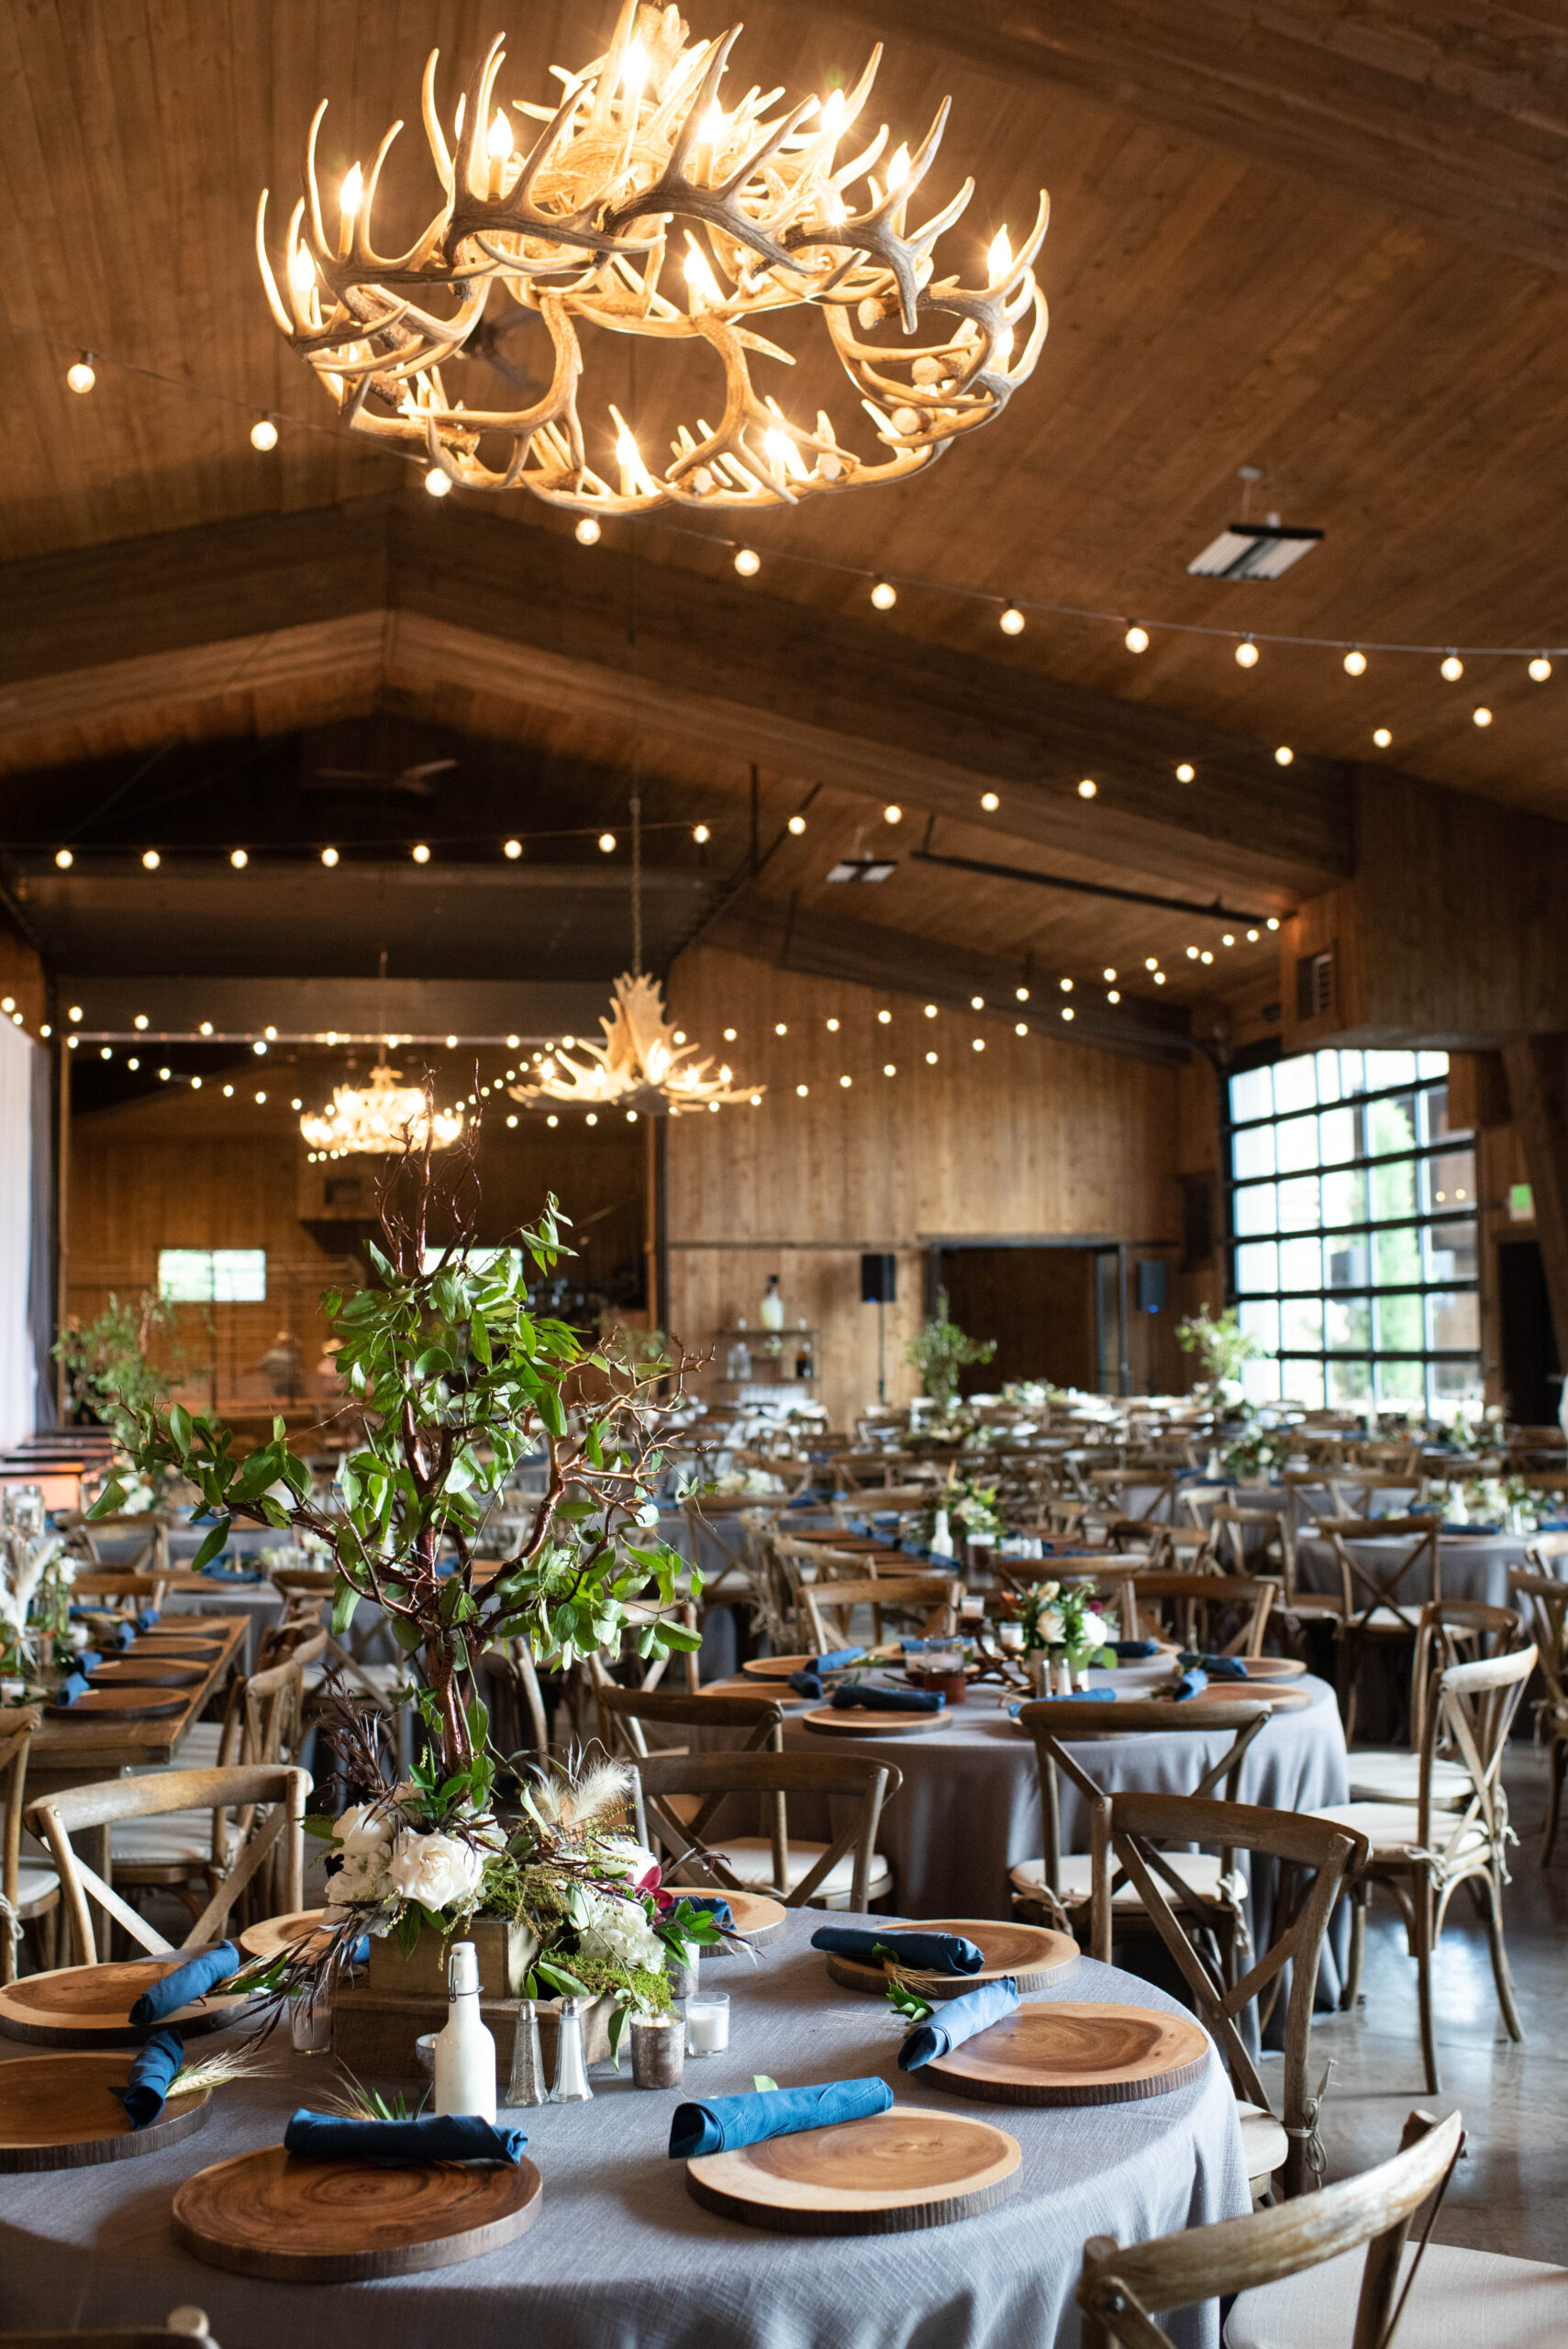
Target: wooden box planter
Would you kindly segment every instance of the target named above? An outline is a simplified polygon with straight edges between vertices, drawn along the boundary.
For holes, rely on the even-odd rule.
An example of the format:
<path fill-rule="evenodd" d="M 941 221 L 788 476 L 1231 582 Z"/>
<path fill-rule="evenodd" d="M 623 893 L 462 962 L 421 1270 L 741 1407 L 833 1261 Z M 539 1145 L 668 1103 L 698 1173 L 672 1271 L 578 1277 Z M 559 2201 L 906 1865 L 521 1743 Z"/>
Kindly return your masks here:
<path fill-rule="evenodd" d="M 425 1926 L 406 1957 L 394 1934 L 371 1938 L 368 1987 L 378 1995 L 435 1998 L 444 2006 L 447 1998 L 447 1961 L 451 1943 Z M 492 1919 L 475 1919 L 455 1938 L 472 1941 L 475 1946 L 481 1998 L 516 1998 L 522 1995 L 525 1978 L 539 1944 L 528 1924 Z"/>
<path fill-rule="evenodd" d="M 442 2030 L 448 2018 L 446 1975 L 448 1943 L 427 1927 L 406 1959 L 394 1936 L 372 1940 L 367 1978 L 335 1989 L 332 1996 L 332 2053 L 361 2079 L 416 2080 L 421 2077 L 415 2043 L 423 2033 Z M 521 2009 L 521 1985 L 539 1944 L 528 1927 L 494 1920 L 476 1920 L 463 1938 L 473 1940 L 478 1956 L 482 2019 L 495 2041 L 499 2093 L 504 2095 L 511 2072 L 515 2034 Z M 584 2061 L 591 2065 L 609 2057 L 608 2028 L 615 2000 L 606 1994 L 583 2007 Z M 537 2002 L 546 2078 L 554 2075 L 560 2000 Z"/>

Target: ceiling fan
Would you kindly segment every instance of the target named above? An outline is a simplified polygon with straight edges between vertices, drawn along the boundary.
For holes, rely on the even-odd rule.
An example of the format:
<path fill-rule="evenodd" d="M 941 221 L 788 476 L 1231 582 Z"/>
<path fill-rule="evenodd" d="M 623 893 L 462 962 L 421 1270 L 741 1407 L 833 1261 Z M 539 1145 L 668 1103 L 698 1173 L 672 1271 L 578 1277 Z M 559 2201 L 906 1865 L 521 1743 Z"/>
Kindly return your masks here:
<path fill-rule="evenodd" d="M 408 766 L 393 775 L 379 771 L 348 770 L 324 766 L 317 768 L 309 778 L 307 787 L 328 782 L 349 789 L 380 789 L 428 796 L 434 792 L 430 777 L 457 767 L 460 763 L 454 758 L 443 758 Z"/>

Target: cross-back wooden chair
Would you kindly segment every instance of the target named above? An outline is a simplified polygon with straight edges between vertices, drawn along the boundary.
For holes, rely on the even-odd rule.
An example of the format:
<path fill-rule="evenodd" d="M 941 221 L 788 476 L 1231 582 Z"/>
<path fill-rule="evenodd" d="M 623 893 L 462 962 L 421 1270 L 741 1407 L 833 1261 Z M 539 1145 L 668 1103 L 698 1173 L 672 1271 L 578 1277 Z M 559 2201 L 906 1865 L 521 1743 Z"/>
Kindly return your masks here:
<path fill-rule="evenodd" d="M 23 1854 L 21 1846 L 27 1770 L 32 1736 L 42 1718 L 36 1708 L 11 1709 L 0 1717 L 0 1984 L 17 1979 L 19 1942 L 24 1925 L 39 1924 L 45 1966 L 52 1966 L 55 1921 L 61 1897 L 56 1871 Z"/>
<path fill-rule="evenodd" d="M 1133 1628 L 1124 1634 L 1130 1639 L 1144 1635 L 1153 1621 L 1163 1620 L 1182 1648 L 1240 1657 L 1260 1657 L 1270 1614 L 1279 1586 L 1270 1578 L 1214 1573 L 1169 1571 L 1155 1566 L 1130 1578 L 1126 1586 Z"/>
<path fill-rule="evenodd" d="M 1548 1798 L 1540 1865 L 1550 1863 L 1558 1831 L 1562 1780 L 1568 1763 L 1568 1584 L 1552 1574 L 1510 1569 L 1509 1588 L 1527 1616 L 1529 1633 L 1537 1649 L 1545 1694 L 1535 1705 L 1539 1735 L 1545 1736 L 1548 1749 Z"/>
<path fill-rule="evenodd" d="M 1236 2296 L 1225 2331 L 1229 2349 L 1291 2349 L 1307 2338 L 1332 2339 L 1344 2349 L 1393 2349 L 1405 2303 L 1400 2288 L 1407 2242 L 1415 2215 L 1431 2194 L 1444 2185 L 1463 2144 L 1462 2117 L 1456 2112 L 1439 2121 L 1418 2110 L 1407 2121 L 1396 2156 L 1376 2168 L 1327 2188 L 1309 2198 L 1123 2247 L 1107 2235 L 1088 2238 L 1076 2298 L 1084 2317 L 1081 2349 L 1171 2349 L 1173 2336 L 1154 2315 Z M 1325 2332 L 1317 2322 L 1329 2289 L 1339 2321 Z M 1350 2272 L 1352 2255 L 1366 2246 L 1359 2277 Z M 1322 2273 L 1329 2262 L 1343 2262 L 1338 2272 Z M 1427 2349 L 1435 2349 L 1436 2335 L 1425 2332 Z M 1477 2341 L 1480 2335 L 1465 2332 L 1449 2337 Z M 1406 2332 L 1408 2349 L 1421 2346 Z"/>
<path fill-rule="evenodd" d="M 1363 1834 L 1371 1850 L 1353 1888 L 1351 1957 L 1341 2003 L 1350 2008 L 1359 1991 L 1368 1902 L 1373 1884 L 1387 1885 L 1404 1915 L 1417 1967 L 1418 2018 L 1429 2093 L 1440 2089 L 1431 1998 L 1431 1963 L 1452 1893 L 1464 1883 L 1486 1928 L 1499 2007 L 1510 2038 L 1523 2039 L 1503 1934 L 1502 1887 L 1507 1878 L 1506 1848 L 1513 1839 L 1501 1769 L 1509 1730 L 1538 1657 L 1534 1645 L 1502 1656 L 1451 1666 L 1438 1675 L 1425 1726 L 1417 1805 L 1353 1802 L 1323 1809 L 1315 1815 Z M 1444 1809 L 1433 1797 L 1432 1775 L 1440 1738 L 1465 1769 L 1471 1781 L 1465 1800 Z"/>
<path fill-rule="evenodd" d="M 676 1887 L 767 1892 L 791 1908 L 813 1906 L 862 1913 L 893 1892 L 892 1872 L 874 1846 L 882 1809 L 903 1783 L 897 1766 L 864 1756 L 750 1751 L 742 1753 L 651 1754 L 635 1763 L 638 1838 L 661 1853 L 666 1882 Z M 790 1836 L 786 1801 L 792 1794 L 828 1802 L 837 1798 L 854 1801 L 854 1813 L 830 1842 L 803 1842 Z M 728 1797 L 758 1799 L 768 1826 L 766 1835 L 728 1835 L 712 1824 Z"/>
<path fill-rule="evenodd" d="M 1417 1514 L 1426 1488 L 1426 1478 L 1421 1473 L 1405 1474 L 1377 1468 L 1346 1465 L 1332 1472 L 1327 1479 L 1334 1504 L 1334 1514 L 1342 1517 L 1372 1517 L 1374 1513 L 1372 1504 L 1377 1494 L 1400 1492 L 1411 1496 L 1409 1506 L 1400 1515 Z"/>
<path fill-rule="evenodd" d="M 155 1573 L 117 1569 L 78 1571 L 72 1585 L 72 1598 L 76 1604 L 88 1599 L 106 1612 L 131 1614 L 150 1608 L 161 1609 L 168 1585 L 166 1577 Z"/>
<path fill-rule="evenodd" d="M 1218 1571 L 1244 1576 L 1253 1572 L 1258 1562 L 1266 1561 L 1271 1551 L 1278 1551 L 1283 1570 L 1282 1512 L 1220 1500 L 1214 1505 L 1210 1512 L 1209 1531 L 1214 1556 Z M 1249 1535 L 1262 1536 L 1249 1551 Z"/>
<path fill-rule="evenodd" d="M 1435 1675 L 1452 1664 L 1504 1653 L 1517 1644 L 1520 1618 L 1516 1610 L 1472 1599 L 1437 1599 L 1422 1609 L 1412 1650 L 1408 1705 L 1409 1742 L 1404 1748 L 1358 1749 L 1348 1755 L 1349 1800 L 1417 1803 L 1426 1717 Z M 1468 1797 L 1469 1775 L 1463 1764 L 1446 1754 L 1440 1737 L 1439 1752 L 1431 1765 L 1431 1798 L 1439 1809 L 1461 1808 Z"/>
<path fill-rule="evenodd" d="M 621 1687 L 601 1674 L 595 1680 L 600 1741 L 611 1753 L 622 1753 L 639 1763 L 651 1753 L 642 1725 L 650 1721 L 664 1727 L 707 1731 L 725 1731 L 746 1733 L 739 1752 L 782 1751 L 782 1726 L 784 1716 L 782 1704 L 760 1692 L 755 1696 L 715 1690 L 688 1695 Z M 676 1749 L 662 1741 L 652 1751 L 666 1755 Z"/>
<path fill-rule="evenodd" d="M 255 1882 L 264 1914 L 291 1913 L 303 1906 L 302 1824 L 310 1776 L 300 1768 L 272 1765 L 154 1773 L 72 1788 L 37 1800 L 28 1808 L 28 1823 L 50 1847 L 80 1964 L 99 1962 L 88 1898 L 111 1917 L 143 1951 L 162 1955 L 173 1946 L 78 1854 L 71 1839 L 90 1830 L 182 1811 L 206 1811 L 212 1816 L 215 1849 L 222 1817 L 232 1810 L 250 1817 L 249 1831 L 227 1856 L 206 1901 L 179 1947 L 195 1949 L 219 1938 L 242 1894 Z"/>
<path fill-rule="evenodd" d="M 851 1643 L 851 1621 L 856 1607 L 868 1606 L 873 1613 L 873 1643 L 879 1646 L 884 1638 L 884 1611 L 917 1618 L 919 1637 L 946 1636 L 957 1631 L 963 1589 L 962 1580 L 938 1574 L 841 1578 L 802 1586 L 801 1602 L 812 1653 L 825 1653 Z"/>
<path fill-rule="evenodd" d="M 1128 1700 L 1043 1699 L 1022 1706 L 1018 1720 L 1035 1744 L 1045 1837 L 1042 1857 L 1017 1863 L 1008 1870 L 1015 1910 L 1024 1920 L 1051 1922 L 1097 1947 L 1113 1926 L 1117 1936 L 1151 1932 L 1138 1890 L 1124 1870 L 1096 1875 L 1094 1858 L 1094 1820 L 1105 1816 L 1109 1795 L 1095 1778 L 1086 1757 L 1068 1748 L 1142 1733 L 1227 1735 L 1230 1741 L 1206 1768 L 1199 1768 L 1194 1794 L 1208 1798 L 1222 1784 L 1227 1801 L 1236 1804 L 1244 1756 L 1270 1716 L 1266 1704 L 1242 1700 L 1226 1706 L 1221 1720 L 1209 1709 L 1151 1698 Z M 1227 1954 L 1234 1947 L 1247 1893 L 1227 1853 L 1208 1854 L 1173 1854 L 1170 1862 L 1195 1920 Z M 1086 1805 L 1090 1822 L 1090 1851 L 1068 1854 L 1062 1848 L 1061 1779 L 1065 1778 Z"/>
<path fill-rule="evenodd" d="M 1208 1522 L 1207 1513 L 1219 1504 L 1228 1502 L 1233 1487 L 1225 1484 L 1202 1482 L 1178 1485 L 1175 1489 L 1172 1522 L 1190 1528 L 1206 1529 Z"/>
<path fill-rule="evenodd" d="M 929 1483 L 895 1485 L 858 1494 L 835 1494 L 828 1505 L 837 1527 L 847 1531 L 856 1521 L 864 1521 L 889 1511 L 902 1515 L 925 1508 L 932 1490 Z"/>
<path fill-rule="evenodd" d="M 1114 1913 L 1108 1887 L 1122 1871 L 1191 1991 L 1196 2014 L 1215 2039 L 1239 2099 L 1249 2176 L 1255 2196 L 1273 2183 L 1289 2198 L 1319 2183 L 1324 2162 L 1317 2130 L 1319 2099 L 1308 2080 L 1311 2021 L 1324 1933 L 1349 1873 L 1365 1863 L 1368 1847 L 1363 1835 L 1291 1812 L 1185 1796 L 1129 1790 L 1115 1793 L 1091 1811 L 1095 1890 L 1093 1955 L 1110 1964 Z M 1195 1909 L 1172 1845 L 1218 1846 L 1229 1863 L 1239 1849 L 1276 1862 L 1282 1868 L 1282 1896 L 1274 1907 L 1273 1939 L 1240 1976 L 1217 1968 L 1191 1926 Z M 1283 2070 L 1276 2110 L 1238 2025 L 1255 1998 L 1262 2030 L 1289 1969 Z"/>
<path fill-rule="evenodd" d="M 1382 1519 L 1350 1516 L 1319 1519 L 1317 1531 L 1329 1542 L 1340 1577 L 1340 1699 L 1347 1742 L 1353 1739 L 1361 1668 L 1368 1645 L 1413 1642 L 1418 1634 L 1422 1609 L 1440 1598 L 1440 1520 L 1435 1514 L 1421 1513 Z M 1393 1553 L 1371 1557 L 1356 1554 L 1351 1545 L 1381 1539 L 1406 1545 Z M 1401 1596 L 1400 1586 L 1409 1578 L 1415 1591 Z"/>
<path fill-rule="evenodd" d="M 157 1512 L 120 1514 L 95 1520 L 77 1512 L 64 1519 L 69 1550 L 90 1560 L 94 1566 L 107 1572 L 169 1574 L 170 1563 L 168 1544 L 169 1520 Z M 105 1564 L 103 1545 L 129 1538 L 137 1540 L 140 1545 L 132 1557 L 117 1565 Z"/>

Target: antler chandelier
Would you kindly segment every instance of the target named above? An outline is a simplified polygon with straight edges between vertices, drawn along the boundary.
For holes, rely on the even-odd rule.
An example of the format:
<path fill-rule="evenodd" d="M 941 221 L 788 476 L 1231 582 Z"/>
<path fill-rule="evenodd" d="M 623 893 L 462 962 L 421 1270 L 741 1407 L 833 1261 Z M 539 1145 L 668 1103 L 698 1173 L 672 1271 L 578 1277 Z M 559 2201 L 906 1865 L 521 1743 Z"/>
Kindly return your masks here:
<path fill-rule="evenodd" d="M 340 1085 L 335 1088 L 332 1104 L 321 1114 L 306 1112 L 300 1119 L 301 1133 L 314 1152 L 329 1157 L 401 1152 L 406 1146 L 445 1148 L 456 1141 L 463 1130 L 462 1113 L 434 1110 L 420 1088 L 398 1085 L 399 1073 L 381 1062 L 371 1071 L 367 1086 Z"/>
<path fill-rule="evenodd" d="M 712 1058 L 696 1059 L 699 1049 L 670 1026 L 659 982 L 645 974 L 622 974 L 613 984 L 613 1018 L 600 1019 L 606 1041 L 602 1047 L 584 1041 L 573 1048 L 586 1058 L 576 1061 L 566 1049 L 554 1049 L 541 1060 L 537 1079 L 509 1087 L 512 1098 L 530 1106 L 544 1098 L 594 1109 L 607 1105 L 678 1111 L 746 1101 L 759 1103 L 764 1087 L 738 1084 L 729 1066 L 722 1066 L 712 1075 Z"/>
<path fill-rule="evenodd" d="M 519 152 L 509 114 L 492 106 L 505 36 L 495 38 L 455 110 L 452 152 L 437 107 L 434 50 L 424 70 L 422 120 L 444 200 L 421 237 L 401 256 L 376 252 L 372 220 L 381 173 L 402 123 L 392 125 L 366 173 L 356 161 L 340 182 L 330 238 L 317 172 L 318 106 L 306 144 L 305 195 L 289 219 L 281 291 L 267 252 L 265 191 L 257 216 L 257 257 L 273 317 L 354 429 L 422 451 L 451 481 L 474 489 L 528 488 L 548 502 L 596 514 L 636 514 L 661 506 L 754 509 L 909 476 L 930 464 L 954 439 L 989 424 L 1033 370 L 1047 330 L 1046 303 L 1030 268 L 1048 225 L 1047 195 L 1018 253 L 999 229 L 977 287 L 934 277 L 933 247 L 967 208 L 973 181 L 917 227 L 907 215 L 940 148 L 950 100 L 912 154 L 883 128 L 840 164 L 838 156 L 866 105 L 882 51 L 875 49 L 856 86 L 773 113 L 782 93 L 751 90 L 727 113 L 718 91 L 739 28 L 692 46 L 678 10 L 626 3 L 606 53 L 577 72 L 552 68 L 564 91 L 554 109 L 515 100 L 512 111 L 544 126 Z M 609 404 L 610 464 L 594 469 L 579 409 L 583 322 L 635 337 L 706 342 L 723 372 L 719 421 L 680 425 L 665 465 L 645 460 L 631 425 Z M 841 442 L 825 411 L 807 430 L 752 386 L 751 357 L 793 361 L 758 328 L 770 314 L 815 306 L 886 453 L 865 460 Z M 508 303 L 539 317 L 553 345 L 552 382 L 531 406 L 473 408 L 448 393 L 442 370 L 461 356 L 488 358 Z M 866 340 L 895 320 L 905 341 Z M 922 318 L 938 339 L 915 343 Z"/>

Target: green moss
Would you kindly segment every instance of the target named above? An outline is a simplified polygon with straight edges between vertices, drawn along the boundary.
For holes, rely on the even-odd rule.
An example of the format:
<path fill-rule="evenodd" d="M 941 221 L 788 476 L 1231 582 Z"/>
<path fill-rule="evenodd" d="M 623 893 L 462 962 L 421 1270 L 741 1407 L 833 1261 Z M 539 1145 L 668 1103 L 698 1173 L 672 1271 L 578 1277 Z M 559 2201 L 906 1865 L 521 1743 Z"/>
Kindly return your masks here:
<path fill-rule="evenodd" d="M 626 1967 L 608 1960 L 590 1958 L 580 1954 L 562 1954 L 560 1961 L 595 1995 L 623 1989 L 629 1990 L 639 2004 L 663 2011 L 672 2004 L 668 1977 L 662 1971 L 655 1972 L 641 1966 Z"/>

